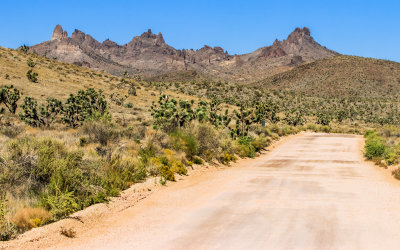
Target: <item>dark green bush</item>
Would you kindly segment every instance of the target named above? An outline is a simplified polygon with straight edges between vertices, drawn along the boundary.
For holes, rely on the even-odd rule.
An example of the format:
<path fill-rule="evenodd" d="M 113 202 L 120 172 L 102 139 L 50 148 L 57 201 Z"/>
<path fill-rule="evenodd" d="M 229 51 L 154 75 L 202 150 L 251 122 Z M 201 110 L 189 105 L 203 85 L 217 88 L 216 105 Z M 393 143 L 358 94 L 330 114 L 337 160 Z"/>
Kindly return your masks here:
<path fill-rule="evenodd" d="M 0 93 L 0 104 L 3 103 L 11 113 L 15 114 L 16 110 L 18 106 L 17 103 L 20 98 L 20 96 L 21 94 L 19 90 L 12 85 L 8 86 L 5 86 L 1 88 Z"/>

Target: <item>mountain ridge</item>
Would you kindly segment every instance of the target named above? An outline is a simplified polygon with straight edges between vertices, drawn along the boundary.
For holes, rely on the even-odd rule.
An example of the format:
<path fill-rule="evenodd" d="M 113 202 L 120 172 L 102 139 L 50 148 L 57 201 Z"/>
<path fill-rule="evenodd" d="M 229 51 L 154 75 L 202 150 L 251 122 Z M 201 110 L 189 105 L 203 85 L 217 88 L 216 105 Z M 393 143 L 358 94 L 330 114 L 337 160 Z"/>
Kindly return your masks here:
<path fill-rule="evenodd" d="M 128 43 L 121 45 L 108 39 L 102 42 L 98 41 L 91 36 L 77 29 L 69 37 L 67 32 L 58 24 L 54 29 L 50 40 L 31 47 L 30 51 L 40 55 L 56 59 L 61 61 L 99 70 L 104 70 L 112 74 L 121 75 L 126 71 L 132 74 L 139 74 L 145 77 L 155 77 L 176 72 L 189 71 L 194 71 L 211 78 L 237 81 L 256 80 L 287 70 L 304 63 L 338 55 L 339 53 L 325 48 L 314 40 L 308 27 L 296 28 L 284 41 L 277 40 L 271 45 L 260 48 L 250 53 L 239 55 L 231 55 L 221 47 L 213 47 L 206 45 L 199 49 L 176 49 L 165 42 L 162 33 L 154 34 L 150 29 L 139 36 L 135 36 Z"/>

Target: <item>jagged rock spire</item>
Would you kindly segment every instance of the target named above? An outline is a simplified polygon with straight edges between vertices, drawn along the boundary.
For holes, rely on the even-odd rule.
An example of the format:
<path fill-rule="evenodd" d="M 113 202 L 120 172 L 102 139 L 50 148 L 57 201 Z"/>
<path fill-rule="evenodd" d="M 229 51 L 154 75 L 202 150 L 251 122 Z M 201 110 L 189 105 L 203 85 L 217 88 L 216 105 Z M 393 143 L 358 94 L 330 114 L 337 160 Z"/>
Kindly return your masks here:
<path fill-rule="evenodd" d="M 56 25 L 56 26 L 53 31 L 53 33 L 51 39 L 52 40 L 61 40 L 67 37 L 68 35 L 67 31 L 63 31 L 63 29 L 61 25 Z"/>

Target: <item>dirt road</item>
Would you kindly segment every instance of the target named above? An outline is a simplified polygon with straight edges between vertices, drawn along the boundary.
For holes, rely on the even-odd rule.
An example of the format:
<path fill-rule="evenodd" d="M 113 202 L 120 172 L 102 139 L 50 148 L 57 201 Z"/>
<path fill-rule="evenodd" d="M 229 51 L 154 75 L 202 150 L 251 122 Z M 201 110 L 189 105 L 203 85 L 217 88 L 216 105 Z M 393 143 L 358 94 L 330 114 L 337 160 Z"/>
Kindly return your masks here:
<path fill-rule="evenodd" d="M 400 249 L 400 186 L 383 172 L 376 167 L 363 162 L 360 151 L 361 137 L 350 135 L 305 134 L 282 144 L 269 154 L 253 160 L 247 160 L 239 166 L 179 182 L 169 187 L 156 192 L 136 205 L 114 216 L 100 220 L 98 225 L 72 239 L 65 238 L 54 245 L 55 248 L 76 249 L 82 248 L 111 249 Z"/>

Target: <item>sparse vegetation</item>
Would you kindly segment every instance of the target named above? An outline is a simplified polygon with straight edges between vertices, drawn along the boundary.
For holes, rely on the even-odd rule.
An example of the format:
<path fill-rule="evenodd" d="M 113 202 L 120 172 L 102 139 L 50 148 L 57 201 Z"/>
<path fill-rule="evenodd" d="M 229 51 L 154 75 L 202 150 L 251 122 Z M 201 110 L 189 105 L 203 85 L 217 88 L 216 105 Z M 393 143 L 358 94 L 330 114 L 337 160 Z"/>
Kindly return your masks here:
<path fill-rule="evenodd" d="M 322 96 L 280 89 L 270 90 L 251 85 L 247 86 L 232 83 L 207 81 L 185 82 L 144 82 L 138 76 L 130 77 L 128 73 L 120 78 L 29 54 L 29 48 L 20 48 L 24 53 L 0 48 L 0 64 L 5 65 L 6 77 L 0 79 L 0 83 L 5 84 L 1 90 L 1 103 L 4 107 L 0 118 L 2 146 L 0 152 L 0 240 L 7 240 L 24 231 L 67 216 L 90 205 L 106 201 L 128 187 L 149 177 L 158 177 L 161 184 L 165 185 L 180 175 L 186 175 L 193 164 L 218 163 L 228 165 L 240 157 L 254 157 L 274 140 L 301 130 L 360 133 L 367 127 L 385 128 L 389 124 L 400 125 L 397 100 L 389 98 L 370 100 L 359 96 L 349 97 Z M 400 149 L 397 139 L 397 128 L 378 132 L 366 132 L 366 158 L 379 159 L 389 164 L 398 164 L 400 160 Z M 73 229 L 63 229 L 59 232 L 68 237 L 76 237 Z M 40 72 L 40 89 L 28 82 L 36 82 Z M 6 85 L 11 75 L 13 85 Z M 17 206 L 12 201 L 17 199 L 22 203 Z M 25 74 L 27 64 L 31 69 Z"/>

